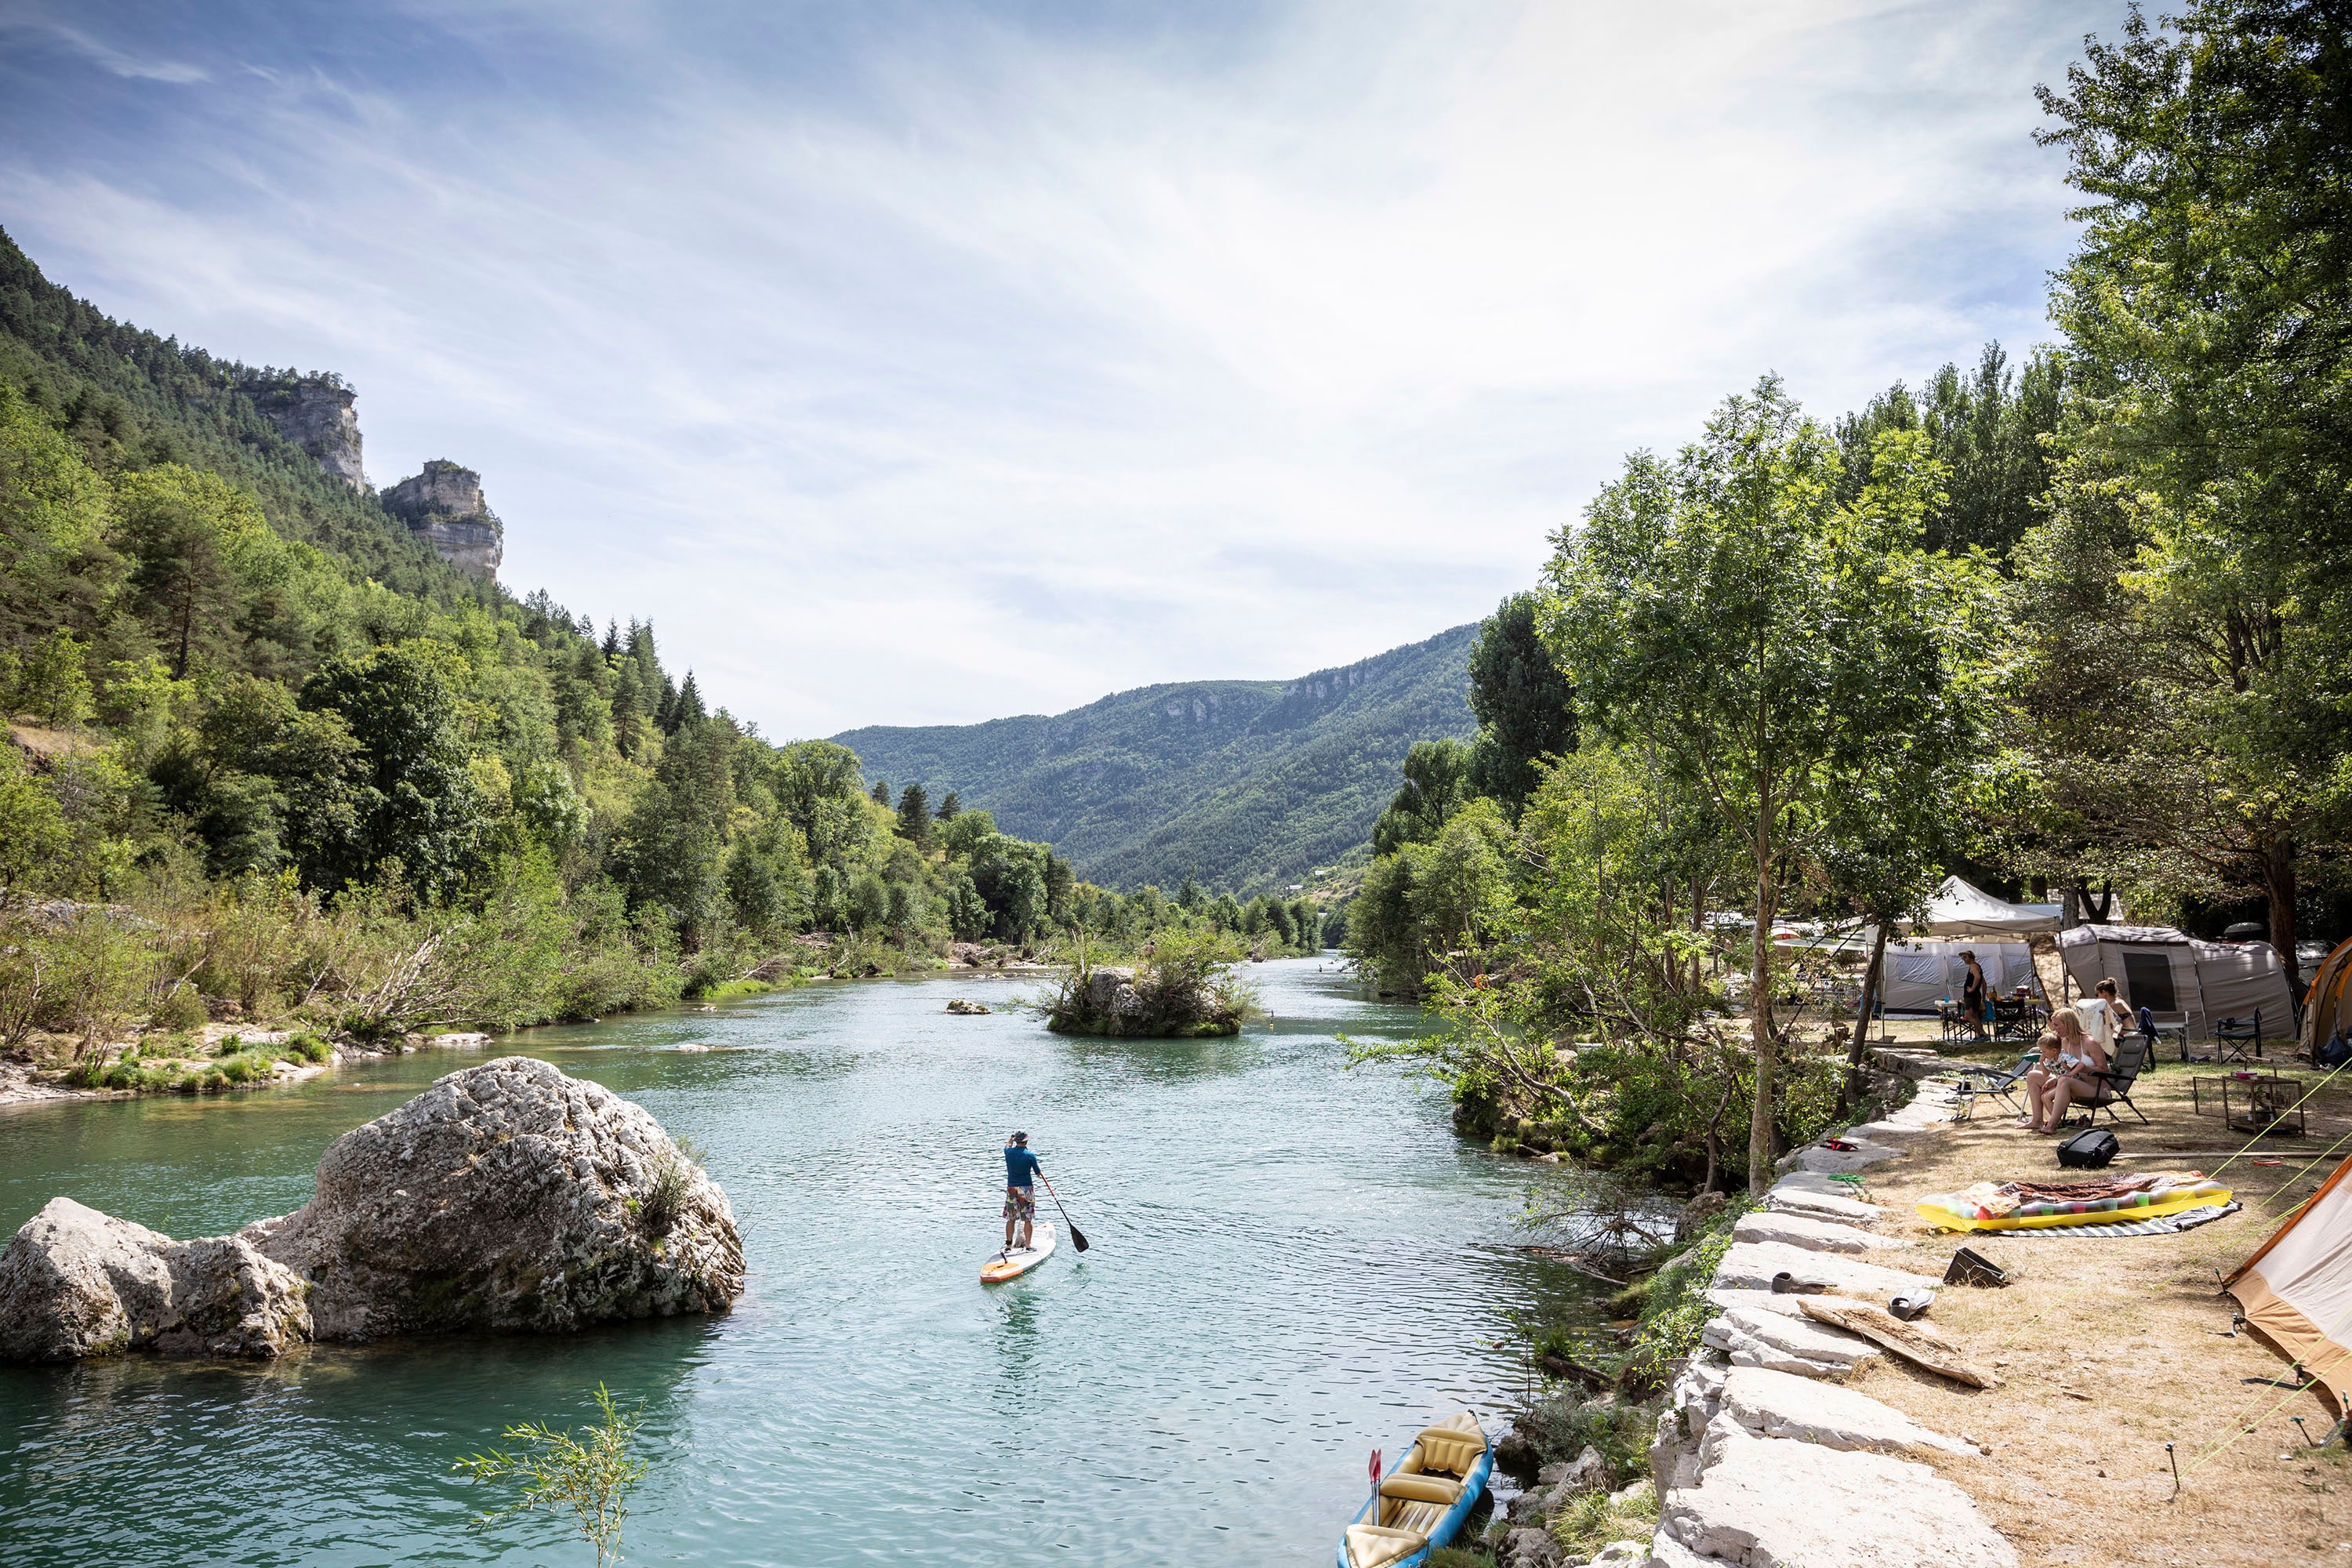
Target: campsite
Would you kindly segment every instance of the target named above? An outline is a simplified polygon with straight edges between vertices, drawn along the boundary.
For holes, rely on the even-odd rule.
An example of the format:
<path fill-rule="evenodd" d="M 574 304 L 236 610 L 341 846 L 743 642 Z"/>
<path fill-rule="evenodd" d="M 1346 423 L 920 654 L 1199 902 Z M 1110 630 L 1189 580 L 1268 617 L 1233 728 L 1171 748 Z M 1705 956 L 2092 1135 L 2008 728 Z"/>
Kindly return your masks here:
<path fill-rule="evenodd" d="M 1969 1495 L 2024 1562 L 2214 1564 L 2352 1562 L 2352 1468 L 2344 1444 L 2319 1446 L 2343 1415 L 2342 1344 L 2320 1347 L 2299 1327 L 2307 1312 L 2327 1312 L 2337 1334 L 2352 1307 L 2352 1072 L 2311 1094 L 2302 1135 L 2247 1140 L 2192 1104 L 2192 1080 L 2213 1075 L 2213 1064 L 2164 1061 L 2141 1077 L 2122 1116 L 2124 1154 L 2106 1173 L 2055 1170 L 2049 1139 L 2031 1137 L 1996 1097 L 1914 1136 L 1874 1126 L 1869 1136 L 1904 1152 L 1867 1168 L 1848 1191 L 1886 1213 L 1874 1228 L 1901 1244 L 1868 1254 L 1872 1264 L 1938 1278 L 1963 1245 L 2006 1271 L 2000 1288 L 1944 1287 L 1925 1320 L 1998 1384 L 1975 1389 L 1887 1356 L 1856 1370 L 1845 1384 L 1979 1450 L 1973 1457 L 1914 1452 Z M 1928 1225 L 1914 1205 L 1980 1182 L 2049 1181 L 2176 1169 L 2217 1175 L 2240 1208 L 2180 1234 L 2084 1234 L 2083 1227 L 1958 1234 Z M 1938 1038 L 1939 1026 L 1911 1019 L 1890 1030 L 1919 1068 L 1990 1067 L 2013 1050 Z M 2278 1303 L 2258 1276 L 2241 1281 L 2235 1298 L 2221 1289 L 2307 1199 L 2326 1194 L 2264 1259 L 2297 1304 Z M 2278 1064 L 2300 1097 L 2330 1076 Z M 2300 1353 L 2321 1372 L 2322 1386 L 2307 1389 L 2288 1358 Z"/>

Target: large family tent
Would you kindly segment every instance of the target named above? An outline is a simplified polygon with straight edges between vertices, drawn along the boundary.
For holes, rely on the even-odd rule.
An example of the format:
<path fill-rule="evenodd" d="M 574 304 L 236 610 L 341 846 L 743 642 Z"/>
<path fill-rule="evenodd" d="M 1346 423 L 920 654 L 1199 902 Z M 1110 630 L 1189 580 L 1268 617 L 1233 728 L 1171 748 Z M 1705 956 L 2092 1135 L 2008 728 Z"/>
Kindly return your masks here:
<path fill-rule="evenodd" d="M 2347 1158 L 2312 1198 L 2303 1205 L 2225 1283 L 2256 1337 L 2299 1367 L 2304 1382 L 2316 1380 L 2340 1415 L 2352 1415 L 2352 1158 Z"/>
<path fill-rule="evenodd" d="M 2037 992 L 2042 989 L 2025 941 L 1949 940 L 1944 941 L 1888 942 L 1885 955 L 1882 1010 L 1888 1014 L 1935 1014 L 1939 1001 L 1960 997 L 1965 978 L 1961 952 L 1973 952 L 1994 992 L 2006 996 L 2021 984 Z"/>
<path fill-rule="evenodd" d="M 2063 907 L 2057 904 L 2011 904 L 1974 887 L 1956 876 L 1948 876 L 1929 901 L 1923 919 L 1914 923 L 1914 930 L 1940 937 L 1964 937 L 2019 935 L 2060 930 Z"/>
<path fill-rule="evenodd" d="M 2066 973 L 2083 996 L 2092 995 L 2102 978 L 2115 978 L 2126 1006 L 2148 1008 L 2160 1021 L 2183 1020 L 2192 1037 L 2209 1038 L 2221 1018 L 2249 1018 L 2260 1009 L 2265 1037 L 2290 1037 L 2295 1032 L 2296 1008 L 2275 950 L 2264 942 L 2211 943 L 2194 940 L 2173 928 L 2092 924 L 2062 931 L 2057 939 Z"/>
<path fill-rule="evenodd" d="M 2331 952 L 2319 966 L 2305 999 L 2301 1044 L 2305 1052 L 2315 1052 L 2319 1045 L 2333 1037 L 2338 1029 L 2352 1024 L 2352 1007 L 2347 1005 L 2347 982 L 2352 982 L 2352 940 L 2347 940 Z"/>

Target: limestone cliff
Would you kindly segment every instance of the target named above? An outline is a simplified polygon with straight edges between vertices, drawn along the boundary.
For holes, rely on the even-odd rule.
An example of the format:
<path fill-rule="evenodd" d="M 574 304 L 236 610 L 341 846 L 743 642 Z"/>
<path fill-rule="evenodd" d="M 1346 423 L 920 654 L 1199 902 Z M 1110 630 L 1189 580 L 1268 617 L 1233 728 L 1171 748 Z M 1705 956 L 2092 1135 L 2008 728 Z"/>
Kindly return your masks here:
<path fill-rule="evenodd" d="M 486 504 L 478 473 L 445 459 L 428 461 L 420 474 L 406 479 L 382 493 L 385 509 L 406 523 L 415 533 L 430 542 L 444 560 L 472 574 L 494 578 L 502 557 L 502 525 Z"/>
<path fill-rule="evenodd" d="M 362 463 L 362 437 L 354 410 L 355 392 L 331 374 L 298 376 L 269 374 L 247 387 L 257 409 L 272 421 L 285 439 L 310 453 L 327 472 L 358 491 L 366 486 Z"/>

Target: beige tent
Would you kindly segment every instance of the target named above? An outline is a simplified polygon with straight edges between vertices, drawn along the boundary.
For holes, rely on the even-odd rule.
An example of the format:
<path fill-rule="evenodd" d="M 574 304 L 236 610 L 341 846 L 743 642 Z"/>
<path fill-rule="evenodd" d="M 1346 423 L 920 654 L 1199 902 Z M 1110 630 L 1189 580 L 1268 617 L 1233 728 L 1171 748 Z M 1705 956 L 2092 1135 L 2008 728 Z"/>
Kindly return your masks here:
<path fill-rule="evenodd" d="M 2011 904 L 1977 888 L 1956 876 L 1948 876 L 1926 906 L 1923 919 L 1915 923 L 1915 931 L 1939 937 L 2019 936 L 2039 931 L 2054 931 L 2061 927 L 2062 906 L 2053 903 Z"/>
<path fill-rule="evenodd" d="M 2100 978 L 2114 978 L 2127 1006 L 2149 1008 L 2160 1020 L 2184 1019 L 2191 1037 L 2210 1039 L 2221 1018 L 2248 1018 L 2260 1008 L 2265 1038 L 2292 1038 L 2297 1025 L 2294 1004 L 2275 950 L 2263 942 L 2225 944 L 2199 942 L 2172 928 L 2091 924 L 2063 931 L 2056 938 L 2066 972 L 2082 996 L 2092 995 Z"/>
<path fill-rule="evenodd" d="M 2315 1380 L 2339 1415 L 2352 1415 L 2352 1158 L 2347 1158 L 2312 1198 L 2303 1205 L 2226 1282 L 2256 1338 L 2298 1366 L 2302 1381 Z"/>

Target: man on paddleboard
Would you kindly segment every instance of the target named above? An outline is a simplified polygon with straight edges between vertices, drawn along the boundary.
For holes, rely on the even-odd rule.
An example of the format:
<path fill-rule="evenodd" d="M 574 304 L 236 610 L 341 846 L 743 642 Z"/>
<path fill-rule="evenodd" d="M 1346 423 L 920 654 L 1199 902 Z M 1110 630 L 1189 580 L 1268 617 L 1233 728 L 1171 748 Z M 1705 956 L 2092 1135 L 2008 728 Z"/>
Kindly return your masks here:
<path fill-rule="evenodd" d="M 1031 1246 L 1034 1214 L 1034 1180 L 1041 1167 L 1037 1155 L 1027 1147 L 1027 1133 L 1016 1131 L 1003 1150 L 1007 1173 L 1006 1198 L 1003 1207 L 1006 1251 L 1015 1250 L 1015 1230 L 1018 1226 L 1018 1247 L 1024 1249 Z"/>

